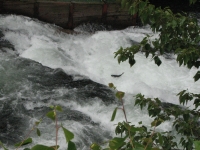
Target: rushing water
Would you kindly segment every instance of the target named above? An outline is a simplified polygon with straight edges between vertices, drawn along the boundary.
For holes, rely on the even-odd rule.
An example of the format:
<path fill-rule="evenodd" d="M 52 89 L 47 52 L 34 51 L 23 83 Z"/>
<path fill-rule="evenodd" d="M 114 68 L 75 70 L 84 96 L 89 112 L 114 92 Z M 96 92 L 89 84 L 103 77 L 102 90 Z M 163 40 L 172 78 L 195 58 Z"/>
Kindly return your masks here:
<path fill-rule="evenodd" d="M 87 32 L 94 31 L 94 26 L 89 25 L 76 27 L 77 34 L 69 34 L 62 32 L 60 28 L 24 16 L 8 15 L 0 15 L 0 119 L 0 141 L 8 145 L 12 149 L 12 144 L 23 139 L 32 127 L 34 123 L 48 112 L 50 105 L 61 105 L 64 111 L 58 115 L 58 119 L 64 126 L 75 134 L 74 142 L 76 143 L 79 150 L 87 150 L 92 142 L 102 143 L 114 136 L 114 130 L 116 122 L 124 120 L 123 114 L 119 111 L 114 122 L 110 122 L 112 112 L 118 104 L 113 91 L 106 86 L 111 82 L 114 83 L 118 90 L 126 91 L 125 102 L 125 106 L 127 110 L 128 120 L 135 124 L 142 120 L 144 124 L 148 124 L 152 119 L 148 117 L 147 113 L 134 106 L 134 100 L 133 96 L 138 93 L 144 94 L 148 97 L 158 97 L 164 102 L 168 102 L 178 104 L 178 99 L 176 95 L 179 91 L 186 89 L 196 93 L 200 91 L 200 81 L 194 83 L 193 77 L 197 70 L 193 68 L 190 70 L 185 67 L 179 67 L 175 59 L 175 56 L 161 57 L 163 64 L 159 67 L 150 59 L 146 59 L 142 53 L 136 54 L 136 63 L 131 69 L 127 62 L 119 64 L 112 54 L 122 46 L 126 47 L 136 42 L 141 41 L 145 34 L 151 34 L 153 39 L 158 36 L 152 33 L 148 27 L 141 28 L 133 27 L 118 31 L 105 31 Z M 30 134 L 35 144 L 55 145 L 55 136 L 54 125 L 50 119 L 45 118 L 39 127 L 42 133 L 42 137 L 37 137 L 35 133 Z M 66 148 L 64 136 L 61 130 L 59 132 L 59 141 L 60 149 Z M 171 130 L 171 123 L 168 122 L 158 128 L 161 130 Z M 125 73 L 119 78 L 113 78 L 110 74 L 120 74 Z M 101 25 L 100 29 L 105 29 Z"/>

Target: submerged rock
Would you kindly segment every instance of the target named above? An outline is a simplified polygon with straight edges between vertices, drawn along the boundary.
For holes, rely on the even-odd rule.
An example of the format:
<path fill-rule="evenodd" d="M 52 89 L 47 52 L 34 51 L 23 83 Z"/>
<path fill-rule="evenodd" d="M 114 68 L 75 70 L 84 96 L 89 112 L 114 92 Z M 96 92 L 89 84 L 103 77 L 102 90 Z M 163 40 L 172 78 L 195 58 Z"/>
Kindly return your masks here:
<path fill-rule="evenodd" d="M 14 46 L 8 41 L 4 39 L 3 38 L 4 35 L 3 34 L 1 30 L 0 31 L 0 50 L 4 52 L 6 52 L 7 49 L 14 50 Z"/>
<path fill-rule="evenodd" d="M 1 96 L 3 100 L 1 102 L 0 117 L 2 118 L 0 124 L 0 140 L 5 143 L 13 144 L 22 140 L 19 138 L 24 136 L 32 125 L 28 123 L 31 119 L 39 119 L 46 114 L 50 110 L 49 105 L 54 105 L 54 102 L 60 101 L 64 104 L 65 103 L 69 103 L 72 101 L 80 105 L 88 105 L 97 102 L 103 105 L 109 105 L 116 102 L 115 96 L 113 91 L 106 86 L 95 82 L 89 79 L 83 78 L 75 81 L 72 75 L 68 75 L 61 69 L 53 69 L 44 66 L 37 62 L 24 58 L 16 57 L 8 61 L 6 60 L 1 60 L 1 63 L 3 70 L 1 73 L 0 85 L 2 90 L 1 92 Z M 63 112 L 58 116 L 59 121 L 70 121 L 77 122 L 85 126 L 90 126 L 91 132 L 87 131 L 86 127 L 82 129 L 88 135 L 84 135 L 89 137 L 93 136 L 96 137 L 99 131 L 102 130 L 101 133 L 105 134 L 98 137 L 102 140 L 105 136 L 110 137 L 110 135 L 100 127 L 98 122 L 93 121 L 88 115 L 81 112 L 65 106 L 61 106 L 63 107 Z M 52 124 L 52 121 L 45 117 L 44 124 Z M 94 130 L 94 134 L 91 135 L 92 130 Z M 44 133 L 46 130 L 44 128 Z"/>

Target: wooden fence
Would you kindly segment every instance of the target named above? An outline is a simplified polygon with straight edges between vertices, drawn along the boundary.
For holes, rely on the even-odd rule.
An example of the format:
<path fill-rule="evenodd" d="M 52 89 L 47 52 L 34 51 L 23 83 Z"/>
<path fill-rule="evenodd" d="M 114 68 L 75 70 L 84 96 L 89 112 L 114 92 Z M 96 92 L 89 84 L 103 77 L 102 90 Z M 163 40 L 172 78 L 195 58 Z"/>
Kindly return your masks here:
<path fill-rule="evenodd" d="M 0 0 L 0 13 L 5 14 L 5 13 L 14 14 L 18 14 L 27 16 L 35 18 L 39 18 L 37 19 L 50 23 L 52 23 L 67 29 L 72 29 L 77 26 L 83 23 L 91 22 L 94 23 L 102 23 L 106 25 L 110 25 L 115 27 L 118 28 L 123 28 L 129 26 L 135 25 L 136 23 L 136 16 L 133 16 L 129 15 L 127 11 L 123 10 L 122 10 L 120 5 L 115 3 L 109 3 L 97 2 L 93 3 L 75 2 L 50 1 L 16 1 Z"/>

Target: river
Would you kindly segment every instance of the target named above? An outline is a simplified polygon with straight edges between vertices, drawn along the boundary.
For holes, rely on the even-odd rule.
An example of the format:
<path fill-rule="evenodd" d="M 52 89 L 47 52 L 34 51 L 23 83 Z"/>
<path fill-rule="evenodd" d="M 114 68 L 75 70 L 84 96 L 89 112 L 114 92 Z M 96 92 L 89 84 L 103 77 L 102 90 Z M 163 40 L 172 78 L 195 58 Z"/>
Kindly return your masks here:
<path fill-rule="evenodd" d="M 126 93 L 124 98 L 128 119 L 132 123 L 137 125 L 140 120 L 144 124 L 149 125 L 152 120 L 144 109 L 142 112 L 139 108 L 134 106 L 134 95 L 141 93 L 149 97 L 158 97 L 164 102 L 178 104 L 178 97 L 175 95 L 182 90 L 187 89 L 191 92 L 198 93 L 200 90 L 200 81 L 194 82 L 193 77 L 197 71 L 195 68 L 189 69 L 183 66 L 179 67 L 176 61 L 176 56 L 168 55 L 161 57 L 162 64 L 159 68 L 149 57 L 147 60 L 142 51 L 136 55 L 136 64 L 131 68 L 127 62 L 118 64 L 117 59 L 114 59 L 114 52 L 118 50 L 121 46 L 126 47 L 138 42 L 147 34 L 151 34 L 153 39 L 159 35 L 152 33 L 149 27 L 129 27 L 123 30 L 106 30 L 106 28 L 100 25 L 90 24 L 82 25 L 74 29 L 77 33 L 69 34 L 62 32 L 62 29 L 52 24 L 48 24 L 34 19 L 23 16 L 11 15 L 0 15 L 0 116 L 1 120 L 0 125 L 0 140 L 11 149 L 13 144 L 23 139 L 31 129 L 36 121 L 42 117 L 50 110 L 49 106 L 54 105 L 61 105 L 64 111 L 58 114 L 58 119 L 61 124 L 75 134 L 74 142 L 79 150 L 88 150 L 91 143 L 102 143 L 110 139 L 115 136 L 114 131 L 116 122 L 124 120 L 122 112 L 118 111 L 115 121 L 110 122 L 111 116 L 114 109 L 118 104 L 118 100 L 114 97 L 114 91 L 107 87 L 108 83 L 113 83 L 117 89 Z M 33 144 L 55 145 L 55 138 L 54 123 L 49 119 L 45 117 L 42 122 L 38 127 L 41 131 L 41 137 L 37 137 L 35 131 L 30 135 L 33 139 Z M 65 139 L 62 130 L 59 130 L 58 142 L 61 150 L 66 149 Z M 157 128 L 162 131 L 171 130 L 172 126 L 172 122 L 167 122 Z M 124 72 L 120 78 L 112 78 L 112 74 L 118 75 Z"/>

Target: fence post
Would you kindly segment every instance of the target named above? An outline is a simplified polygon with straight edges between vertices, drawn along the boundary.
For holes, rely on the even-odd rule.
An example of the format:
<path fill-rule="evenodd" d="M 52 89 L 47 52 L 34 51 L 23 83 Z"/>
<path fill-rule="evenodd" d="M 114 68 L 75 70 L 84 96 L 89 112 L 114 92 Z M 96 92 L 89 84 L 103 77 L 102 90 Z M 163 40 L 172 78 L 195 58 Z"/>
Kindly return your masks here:
<path fill-rule="evenodd" d="M 73 29 L 74 25 L 73 27 L 73 20 L 74 8 L 74 4 L 72 3 L 70 3 L 69 8 L 69 13 L 67 27 L 69 29 Z"/>
<path fill-rule="evenodd" d="M 108 4 L 106 3 L 104 3 L 102 7 L 102 22 L 106 24 L 107 24 L 107 16 Z"/>
<path fill-rule="evenodd" d="M 0 0 L 0 13 L 4 13 L 4 6 L 3 8 L 4 4 L 4 0 Z"/>
<path fill-rule="evenodd" d="M 39 16 L 39 2 L 36 1 L 38 0 L 35 0 L 34 3 L 34 5 L 33 10 L 34 8 L 33 12 L 35 12 L 33 14 L 35 18 L 38 18 Z"/>

